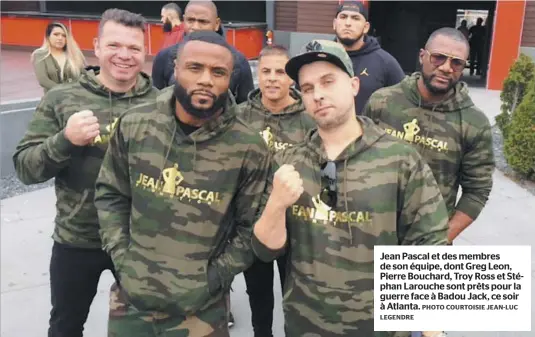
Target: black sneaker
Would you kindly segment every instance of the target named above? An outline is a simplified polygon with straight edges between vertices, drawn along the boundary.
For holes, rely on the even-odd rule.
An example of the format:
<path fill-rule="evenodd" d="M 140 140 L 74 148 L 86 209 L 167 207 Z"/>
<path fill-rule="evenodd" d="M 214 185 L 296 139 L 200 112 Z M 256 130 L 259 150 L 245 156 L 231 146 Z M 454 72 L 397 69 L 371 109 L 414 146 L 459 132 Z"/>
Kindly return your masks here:
<path fill-rule="evenodd" d="M 234 318 L 232 313 L 229 314 L 228 327 L 230 328 L 234 326 Z"/>

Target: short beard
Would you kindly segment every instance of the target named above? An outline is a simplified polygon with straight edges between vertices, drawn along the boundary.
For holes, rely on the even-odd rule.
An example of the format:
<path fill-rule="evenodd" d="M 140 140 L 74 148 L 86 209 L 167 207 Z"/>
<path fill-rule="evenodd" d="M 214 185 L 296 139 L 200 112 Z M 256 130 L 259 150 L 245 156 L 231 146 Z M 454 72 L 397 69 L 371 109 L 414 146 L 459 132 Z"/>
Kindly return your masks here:
<path fill-rule="evenodd" d="M 181 105 L 187 113 L 199 119 L 208 119 L 212 117 L 220 110 L 225 106 L 229 93 L 225 92 L 218 96 L 212 95 L 213 103 L 211 107 L 204 109 L 200 109 L 195 107 L 192 102 L 192 95 L 188 93 L 186 89 L 182 86 L 177 81 L 174 86 L 174 95 L 176 99 Z"/>
<path fill-rule="evenodd" d="M 434 86 L 433 87 L 432 81 L 435 76 L 436 78 L 436 75 L 432 74 L 429 75 L 425 73 L 424 74 L 423 67 L 422 66 L 421 71 L 423 82 L 425 86 L 429 92 L 435 95 L 441 95 L 446 94 L 458 83 L 451 80 L 450 79 L 448 86 L 445 88 L 438 88 Z"/>
<path fill-rule="evenodd" d="M 350 115 L 346 112 L 347 113 L 340 114 L 331 119 L 327 120 L 317 120 L 315 117 L 314 119 L 319 129 L 326 131 L 330 131 L 339 128 L 340 126 L 345 124 L 349 119 Z"/>
<path fill-rule="evenodd" d="M 355 38 L 341 38 L 337 36 L 337 38 L 340 43 L 346 47 L 351 47 L 358 42 L 363 39 L 364 34 L 361 34 L 359 37 Z"/>

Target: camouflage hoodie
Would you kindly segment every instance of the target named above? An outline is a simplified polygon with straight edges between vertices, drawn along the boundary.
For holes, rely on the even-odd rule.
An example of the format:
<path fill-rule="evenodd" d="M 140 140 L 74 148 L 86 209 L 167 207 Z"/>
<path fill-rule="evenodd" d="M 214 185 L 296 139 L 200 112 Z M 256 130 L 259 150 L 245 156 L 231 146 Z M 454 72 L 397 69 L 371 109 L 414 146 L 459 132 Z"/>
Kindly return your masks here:
<path fill-rule="evenodd" d="M 260 136 L 235 117 L 236 105 L 230 97 L 223 114 L 187 136 L 178 125 L 175 113 L 173 90 L 163 90 L 156 102 L 137 107 L 128 113 L 120 122 L 112 139 L 96 185 L 96 206 L 98 210 L 104 249 L 111 255 L 118 272 L 121 286 L 128 295 L 130 301 L 137 309 L 189 315 L 207 308 L 220 300 L 230 287 L 233 277 L 252 264 L 254 256 L 251 247 L 252 228 L 265 187 L 272 157 Z"/>
<path fill-rule="evenodd" d="M 292 89 L 291 94 L 293 98 L 297 100 L 295 103 L 285 108 L 284 112 L 277 114 L 273 114 L 263 105 L 261 100 L 262 96 L 260 88 L 250 92 L 248 96 L 248 101 L 239 105 L 240 111 L 238 116 L 247 123 L 248 126 L 258 131 L 269 147 L 272 152 L 276 152 L 303 141 L 308 131 L 316 126 L 315 122 L 308 116 L 305 110 L 300 93 L 296 90 Z"/>
<path fill-rule="evenodd" d="M 144 73 L 139 73 L 136 86 L 129 92 L 122 95 L 116 95 L 105 88 L 97 79 L 99 67 L 88 68 L 79 81 L 53 87 L 41 100 L 23 138 L 18 145 L 13 158 L 18 178 L 25 184 L 38 184 L 55 177 L 55 190 L 57 198 L 55 224 L 53 239 L 57 242 L 83 248 L 101 248 L 97 212 L 93 202 L 95 181 L 99 172 L 102 159 L 107 148 L 109 136 L 119 116 L 132 106 L 155 98 L 158 90 L 153 87 L 150 77 Z M 75 146 L 65 138 L 64 129 L 70 116 L 82 110 L 91 110 L 98 119 L 100 126 L 100 134 L 91 145 L 82 147 Z"/>
<path fill-rule="evenodd" d="M 459 82 L 455 87 L 455 94 L 441 102 L 434 104 L 423 103 L 417 87 L 417 82 L 422 74 L 414 73 L 395 86 L 378 90 L 371 97 L 362 114 L 371 118 L 389 133 L 414 145 L 430 166 L 446 203 L 450 217 L 458 210 L 476 219 L 486 203 L 492 187 L 492 176 L 494 169 L 494 161 L 491 128 L 488 118 L 476 107 L 470 98 L 467 86 L 464 82 Z M 458 203 L 456 204 L 459 185 L 462 186 L 462 195 Z"/>
<path fill-rule="evenodd" d="M 305 143 L 280 152 L 274 157 L 278 167 L 284 164 L 293 164 L 303 180 L 304 192 L 296 203 L 286 211 L 286 225 L 288 230 L 290 261 L 283 299 L 286 336 L 310 336 L 335 337 L 348 336 L 392 336 L 392 333 L 374 333 L 373 315 L 374 245 L 447 245 L 447 213 L 442 197 L 430 170 L 416 150 L 391 136 L 387 135 L 368 118 L 357 116 L 363 128 L 363 136 L 345 149 L 336 159 L 337 201 L 335 209 L 331 209 L 318 198 L 322 185 L 320 166 L 327 161 L 321 138 L 316 130 L 310 131 Z M 284 252 L 271 251 L 253 235 L 253 247 L 260 260 L 269 261 Z"/>

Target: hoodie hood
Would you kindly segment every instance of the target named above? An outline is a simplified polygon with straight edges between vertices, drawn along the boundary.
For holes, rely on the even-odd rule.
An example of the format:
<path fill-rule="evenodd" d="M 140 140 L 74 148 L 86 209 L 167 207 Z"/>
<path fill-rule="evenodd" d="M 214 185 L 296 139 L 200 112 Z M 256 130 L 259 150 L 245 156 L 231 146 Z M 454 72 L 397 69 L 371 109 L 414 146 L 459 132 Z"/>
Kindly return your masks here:
<path fill-rule="evenodd" d="M 419 107 L 442 113 L 451 113 L 453 112 L 458 113 L 462 110 L 473 107 L 474 104 L 469 95 L 468 85 L 464 82 L 460 81 L 454 86 L 454 93 L 438 103 L 429 103 L 423 102 L 417 85 L 418 81 L 422 76 L 421 72 L 414 72 L 411 76 L 407 76 L 401 83 L 401 87 L 405 95 L 410 102 Z"/>
<path fill-rule="evenodd" d="M 356 116 L 362 128 L 362 133 L 361 137 L 351 144 L 339 154 L 335 161 L 340 162 L 347 161 L 365 151 L 382 138 L 386 133 L 384 130 L 376 126 L 372 120 L 366 117 L 360 116 Z M 317 128 L 309 132 L 305 138 L 305 142 L 311 153 L 319 159 L 320 164 L 324 164 L 328 159 L 323 146 L 323 142 L 319 134 Z"/>
<path fill-rule="evenodd" d="M 488 119 L 482 111 L 475 106 L 469 96 L 467 84 L 459 82 L 454 86 L 452 93 L 439 102 L 429 103 L 423 101 L 417 86 L 418 81 L 423 75 L 417 71 L 396 85 L 376 91 L 369 100 L 364 114 L 371 118 L 391 135 L 411 144 L 426 161 L 432 170 L 451 217 L 457 209 L 475 219 L 485 204 L 492 184 L 492 171 L 494 166 L 491 127 Z M 463 184 L 462 198 L 458 202 L 458 189 Z"/>
<path fill-rule="evenodd" d="M 211 119 L 205 123 L 195 131 L 188 135 L 183 132 L 179 126 L 176 116 L 175 104 L 176 100 L 173 92 L 172 87 L 167 90 L 162 91 L 156 100 L 158 109 L 160 111 L 165 115 L 168 120 L 168 130 L 173 132 L 173 137 L 177 135 L 179 142 L 194 143 L 198 143 L 207 141 L 222 133 L 230 127 L 235 120 L 236 114 L 236 103 L 230 91 L 223 112 L 218 116 Z"/>
<path fill-rule="evenodd" d="M 365 35 L 364 38 L 364 45 L 358 50 L 347 52 L 352 62 L 353 69 L 355 76 L 359 78 L 359 91 L 355 99 L 355 109 L 357 115 L 361 115 L 365 105 L 373 93 L 382 88 L 392 86 L 398 83 L 406 76 L 398 62 L 393 56 L 381 48 L 378 40 L 374 37 Z"/>
<path fill-rule="evenodd" d="M 166 146 L 164 157 L 163 165 L 166 163 L 175 145 L 184 143 L 189 144 L 193 144 L 194 150 L 193 152 L 192 165 L 194 171 L 197 163 L 197 144 L 208 141 L 221 134 L 233 126 L 236 119 L 236 105 L 233 97 L 230 93 L 223 111 L 220 115 L 209 120 L 196 130 L 189 135 L 185 134 L 179 126 L 176 115 L 174 94 L 172 87 L 163 91 L 156 99 L 156 104 L 158 111 L 162 113 L 164 118 L 166 127 L 163 131 L 169 134 L 169 142 Z M 163 177 L 164 166 L 160 167 L 160 175 L 157 182 L 160 183 Z"/>
<path fill-rule="evenodd" d="M 296 101 L 279 113 L 275 114 L 268 110 L 262 103 L 262 94 L 259 88 L 249 93 L 247 101 L 239 105 L 239 116 L 247 125 L 260 134 L 270 149 L 274 152 L 287 148 L 303 141 L 306 135 L 309 130 L 315 128 L 316 124 L 306 112 L 300 92 L 292 88 L 290 94 Z"/>
<path fill-rule="evenodd" d="M 296 102 L 286 107 L 281 113 L 277 114 L 271 113 L 268 109 L 264 107 L 261 100 L 262 98 L 262 94 L 259 87 L 248 94 L 248 103 L 251 108 L 251 114 L 253 111 L 259 114 L 266 117 L 270 117 L 282 119 L 291 118 L 293 115 L 305 112 L 305 107 L 304 107 L 301 95 L 296 89 L 290 87 L 290 96 L 296 100 Z"/>
<path fill-rule="evenodd" d="M 100 82 L 97 77 L 100 72 L 100 67 L 96 66 L 87 66 L 85 70 L 80 79 L 80 83 L 83 87 L 92 92 L 99 95 L 107 97 L 112 93 L 102 84 Z M 137 76 L 136 85 L 128 92 L 121 96 L 126 98 L 143 96 L 153 89 L 152 81 L 149 75 L 141 71 Z"/>

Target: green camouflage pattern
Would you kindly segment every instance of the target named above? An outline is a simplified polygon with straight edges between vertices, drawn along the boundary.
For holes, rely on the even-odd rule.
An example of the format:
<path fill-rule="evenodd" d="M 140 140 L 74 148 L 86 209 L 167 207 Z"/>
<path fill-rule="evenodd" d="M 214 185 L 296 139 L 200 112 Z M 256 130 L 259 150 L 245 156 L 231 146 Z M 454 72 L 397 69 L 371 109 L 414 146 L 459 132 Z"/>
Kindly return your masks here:
<path fill-rule="evenodd" d="M 262 138 L 235 116 L 237 107 L 230 97 L 223 113 L 187 136 L 178 125 L 175 113 L 173 90 L 163 90 L 154 103 L 142 105 L 133 109 L 120 120 L 112 138 L 97 181 L 95 201 L 100 221 L 103 247 L 112 256 L 121 284 L 128 296 L 130 303 L 140 310 L 192 315 L 207 308 L 220 301 L 229 290 L 233 278 L 252 264 L 254 256 L 251 246 L 252 227 L 258 213 L 272 158 Z"/>
<path fill-rule="evenodd" d="M 273 170 L 285 164 L 293 165 L 302 178 L 304 191 L 296 203 L 287 209 L 286 219 L 289 241 L 284 250 L 271 251 L 254 236 L 252 241 L 254 251 L 261 260 L 269 261 L 289 249 L 290 260 L 283 298 L 286 336 L 350 337 L 359 336 L 409 336 L 410 332 L 374 332 L 374 309 L 373 305 L 374 287 L 374 245 L 447 245 L 448 218 L 445 205 L 430 169 L 414 148 L 387 134 L 368 118 L 357 116 L 363 128 L 363 136 L 345 149 L 336 160 L 337 178 L 337 204 L 334 210 L 320 200 L 321 183 L 320 166 L 327 161 L 320 137 L 316 130 L 311 131 L 305 143 L 277 153 L 274 157 L 276 163 Z M 271 181 L 266 192 L 271 192 Z"/>
<path fill-rule="evenodd" d="M 248 101 L 244 102 L 239 105 L 238 117 L 242 119 L 250 128 L 259 132 L 271 151 L 275 153 L 286 148 L 302 142 L 309 130 L 316 127 L 315 121 L 306 113 L 299 90 L 291 89 L 290 95 L 297 101 L 286 108 L 281 113 L 273 114 L 261 102 L 262 95 L 259 88 L 249 93 Z"/>
<path fill-rule="evenodd" d="M 96 67 L 84 73 L 79 81 L 56 86 L 45 94 L 38 105 L 25 134 L 16 148 L 13 159 L 18 178 L 26 185 L 41 183 L 55 178 L 56 207 L 55 228 L 52 237 L 56 242 L 82 248 L 101 248 L 97 211 L 94 205 L 94 186 L 108 143 L 109 138 L 119 116 L 136 104 L 155 99 L 158 92 L 152 85 L 151 77 L 141 72 L 138 76 L 136 86 L 129 92 L 122 95 L 117 95 L 107 90 L 97 79 L 99 71 Z M 70 116 L 83 110 L 91 110 L 98 119 L 100 126 L 100 133 L 90 145 L 82 147 L 76 146 L 65 138 L 64 129 Z"/>
<path fill-rule="evenodd" d="M 483 112 L 476 107 L 469 96 L 468 87 L 464 82 L 459 82 L 455 87 L 455 94 L 440 103 L 433 105 L 422 102 L 416 83 L 422 74 L 414 73 L 396 85 L 376 91 L 370 98 L 362 114 L 371 118 L 389 133 L 413 145 L 419 152 L 429 165 L 439 186 L 451 218 L 457 209 L 475 220 L 479 215 L 487 201 L 493 185 L 492 175 L 495 167 L 490 122 Z M 457 203 L 458 187 L 462 186 L 462 196 Z"/>
<path fill-rule="evenodd" d="M 311 41 L 304 46 L 299 54 L 291 58 L 286 65 L 285 69 L 288 76 L 298 83 L 298 74 L 299 70 L 304 64 L 308 64 L 314 61 L 325 61 L 330 62 L 338 66 L 343 70 L 351 77 L 355 77 L 352 61 L 347 52 L 341 44 L 337 42 L 328 40 L 316 39 Z"/>
<path fill-rule="evenodd" d="M 225 300 L 219 301 L 214 304 L 202 312 L 189 316 L 171 315 L 167 313 L 144 311 L 138 310 L 129 303 L 126 295 L 123 289 L 119 287 L 114 283 L 111 287 L 110 295 L 108 329 L 108 337 L 157 337 L 161 336 L 172 337 L 190 337 L 194 336 L 217 337 L 230 337 L 229 333 L 227 315 L 228 307 Z"/>

